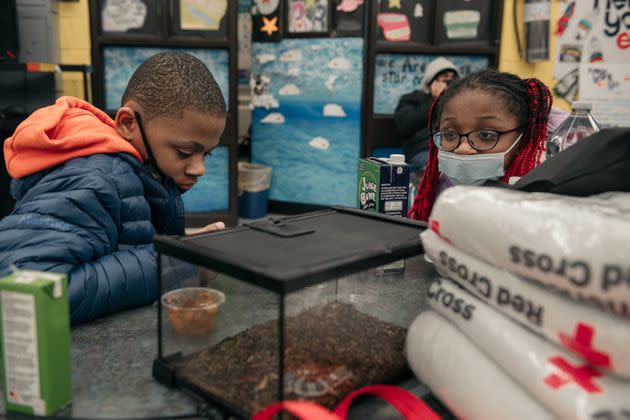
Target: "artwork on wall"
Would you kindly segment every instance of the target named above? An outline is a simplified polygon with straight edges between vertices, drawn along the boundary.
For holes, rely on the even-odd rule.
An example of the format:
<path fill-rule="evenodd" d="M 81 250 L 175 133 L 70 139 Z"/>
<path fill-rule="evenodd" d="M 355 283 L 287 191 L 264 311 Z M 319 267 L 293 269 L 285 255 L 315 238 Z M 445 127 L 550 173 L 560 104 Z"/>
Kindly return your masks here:
<path fill-rule="evenodd" d="M 220 210 L 225 210 L 229 208 L 229 178 L 228 174 L 229 152 L 228 147 L 220 147 L 213 151 L 213 155 L 206 158 L 206 175 L 200 179 L 198 185 L 183 195 L 186 211 L 201 212 Z M 118 108 L 125 88 L 131 76 L 138 66 L 152 56 L 167 49 L 161 48 L 127 47 L 106 46 L 103 50 L 106 108 L 111 111 Z M 210 70 L 220 87 L 227 105 L 229 102 L 229 63 L 227 50 L 195 49 L 180 49 L 199 58 Z"/>
<path fill-rule="evenodd" d="M 281 40 L 282 36 L 282 13 L 281 0 L 253 0 L 253 5 L 251 9 L 252 21 L 252 39 L 256 42 L 277 42 Z"/>
<path fill-rule="evenodd" d="M 419 89 L 426 65 L 439 55 L 385 54 L 377 54 L 375 62 L 374 97 L 373 113 L 378 114 L 393 114 L 401 96 Z M 482 70 L 489 66 L 488 56 L 457 56 L 441 55 L 456 64 L 460 69 L 463 75 Z"/>
<path fill-rule="evenodd" d="M 327 33 L 329 26 L 328 18 L 329 16 L 329 7 L 328 0 L 287 0 L 288 33 Z"/>
<path fill-rule="evenodd" d="M 227 38 L 228 30 L 228 0 L 172 0 L 173 13 L 171 17 L 173 33 L 179 35 L 194 35 L 206 38 L 215 38 L 223 39 Z"/>
<path fill-rule="evenodd" d="M 493 11 L 493 4 L 492 0 L 441 0 L 437 5 L 437 18 L 436 22 L 438 26 L 436 43 L 441 44 L 468 42 L 477 42 L 490 43 Z"/>
<path fill-rule="evenodd" d="M 428 43 L 431 37 L 434 1 L 429 0 L 409 0 L 405 1 L 395 0 L 379 0 L 377 20 L 377 39 L 389 41 L 409 41 L 421 43 Z"/>
<path fill-rule="evenodd" d="M 100 15 L 101 33 L 121 33 L 151 35 L 159 34 L 159 16 L 157 12 L 159 0 L 102 0 L 100 3 Z"/>
<path fill-rule="evenodd" d="M 252 94 L 252 161 L 273 167 L 270 199 L 285 202 L 326 205 L 341 204 L 355 206 L 357 165 L 361 147 L 361 109 L 363 62 L 363 40 L 359 38 L 335 38 L 331 39 L 285 39 L 280 43 L 253 43 Z"/>
<path fill-rule="evenodd" d="M 183 30 L 194 30 L 217 31 L 220 27 L 221 21 L 225 18 L 227 10 L 227 0 L 179 0 L 179 14 L 180 28 Z"/>
<path fill-rule="evenodd" d="M 334 29 L 337 34 L 345 35 L 349 36 L 354 35 L 361 36 L 363 32 L 364 20 L 365 0 L 336 0 L 333 4 L 333 11 Z"/>

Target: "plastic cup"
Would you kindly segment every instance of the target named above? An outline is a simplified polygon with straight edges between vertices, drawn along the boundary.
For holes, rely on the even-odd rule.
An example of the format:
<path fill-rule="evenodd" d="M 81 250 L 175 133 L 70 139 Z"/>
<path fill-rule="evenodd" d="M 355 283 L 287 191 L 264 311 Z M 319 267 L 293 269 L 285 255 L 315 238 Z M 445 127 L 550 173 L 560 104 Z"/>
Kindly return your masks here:
<path fill-rule="evenodd" d="M 225 294 L 215 289 L 199 287 L 189 287 L 172 290 L 164 294 L 161 299 L 162 304 L 167 310 L 171 324 L 176 333 L 187 336 L 199 336 L 207 333 L 211 330 L 219 306 L 225 302 Z"/>

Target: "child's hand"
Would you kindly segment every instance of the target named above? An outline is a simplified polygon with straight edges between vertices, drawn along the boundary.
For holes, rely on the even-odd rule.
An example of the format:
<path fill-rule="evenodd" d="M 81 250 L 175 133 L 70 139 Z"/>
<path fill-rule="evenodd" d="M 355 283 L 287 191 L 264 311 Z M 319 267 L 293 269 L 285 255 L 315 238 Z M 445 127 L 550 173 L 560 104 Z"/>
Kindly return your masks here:
<path fill-rule="evenodd" d="M 431 92 L 431 94 L 434 98 L 440 95 L 448 86 L 444 81 L 436 80 L 434 80 L 431 84 L 430 88 Z"/>
<path fill-rule="evenodd" d="M 211 232 L 215 231 L 222 230 L 225 228 L 225 224 L 222 222 L 218 222 L 210 224 L 209 224 L 195 232 L 195 234 Z"/>

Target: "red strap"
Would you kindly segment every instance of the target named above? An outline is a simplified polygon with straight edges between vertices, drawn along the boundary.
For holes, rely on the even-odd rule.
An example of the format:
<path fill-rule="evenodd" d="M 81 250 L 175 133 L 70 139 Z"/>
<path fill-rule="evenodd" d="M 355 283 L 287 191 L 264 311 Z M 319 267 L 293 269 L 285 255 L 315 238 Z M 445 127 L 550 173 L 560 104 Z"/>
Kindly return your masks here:
<path fill-rule="evenodd" d="M 317 404 L 307 401 L 287 401 L 275 403 L 264 408 L 253 416 L 251 420 L 272 420 L 273 416 L 284 410 L 303 420 L 346 420 L 351 403 L 360 395 L 373 395 L 381 398 L 393 406 L 407 420 L 440 420 L 441 418 L 436 414 L 419 398 L 401 388 L 387 385 L 372 385 L 360 389 L 348 395 L 335 409 L 334 413 Z"/>
<path fill-rule="evenodd" d="M 338 416 L 320 405 L 307 401 L 284 401 L 272 404 L 264 408 L 254 415 L 251 420 L 272 420 L 275 415 L 285 410 L 302 420 L 341 420 Z"/>
<path fill-rule="evenodd" d="M 407 420 L 440 420 L 441 418 L 432 411 L 424 402 L 414 395 L 399 387 L 387 385 L 372 385 L 360 389 L 350 394 L 339 404 L 335 410 L 336 414 L 343 419 L 347 418 L 349 408 L 354 399 L 362 395 L 373 395 L 381 398 L 390 404 Z"/>

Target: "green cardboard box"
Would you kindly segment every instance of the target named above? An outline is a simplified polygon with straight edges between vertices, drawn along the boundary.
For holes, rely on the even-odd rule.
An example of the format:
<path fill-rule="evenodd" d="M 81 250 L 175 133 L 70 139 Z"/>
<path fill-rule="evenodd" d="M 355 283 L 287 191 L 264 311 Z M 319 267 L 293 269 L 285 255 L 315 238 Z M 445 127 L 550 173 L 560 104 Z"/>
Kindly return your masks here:
<path fill-rule="evenodd" d="M 3 385 L 5 408 L 7 412 L 15 412 L 38 415 L 50 415 L 71 401 L 72 392 L 70 352 L 70 327 L 67 282 L 66 275 L 24 270 L 17 270 L 12 274 L 0 279 L 0 330 L 1 334 L 0 351 L 4 369 Z"/>
<path fill-rule="evenodd" d="M 371 211 L 393 216 L 405 217 L 407 212 L 410 172 L 409 166 L 404 161 L 404 155 L 392 155 L 389 159 L 372 157 L 359 160 L 358 171 L 357 207 L 362 210 Z"/>

